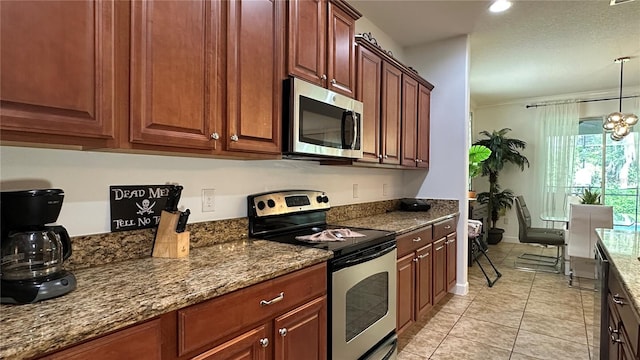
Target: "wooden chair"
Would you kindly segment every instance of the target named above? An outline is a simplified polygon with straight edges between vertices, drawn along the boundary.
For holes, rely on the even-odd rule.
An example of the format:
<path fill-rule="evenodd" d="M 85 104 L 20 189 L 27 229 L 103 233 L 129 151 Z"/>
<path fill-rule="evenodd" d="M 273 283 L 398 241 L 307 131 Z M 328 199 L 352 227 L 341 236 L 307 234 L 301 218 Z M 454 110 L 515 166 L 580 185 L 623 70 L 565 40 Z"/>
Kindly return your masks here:
<path fill-rule="evenodd" d="M 544 247 L 552 246 L 556 247 L 556 257 L 539 254 L 525 253 L 519 256 L 515 263 L 515 268 L 519 269 L 543 271 L 558 273 L 563 272 L 564 266 L 565 231 L 558 229 L 540 228 L 531 226 L 531 215 L 522 196 L 517 196 L 515 200 L 519 227 L 519 241 L 522 243 L 543 245 Z"/>

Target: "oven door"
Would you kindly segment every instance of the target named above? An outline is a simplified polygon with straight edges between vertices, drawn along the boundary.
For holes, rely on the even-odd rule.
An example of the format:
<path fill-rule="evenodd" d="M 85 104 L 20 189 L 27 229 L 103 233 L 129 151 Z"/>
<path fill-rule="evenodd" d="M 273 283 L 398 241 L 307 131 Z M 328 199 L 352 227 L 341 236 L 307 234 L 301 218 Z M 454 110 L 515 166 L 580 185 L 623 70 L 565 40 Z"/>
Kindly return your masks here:
<path fill-rule="evenodd" d="M 332 263 L 331 286 L 331 352 L 333 360 L 356 360 L 371 351 L 376 351 L 375 347 L 390 334 L 395 332 L 396 320 L 396 258 L 397 254 L 395 240 L 393 240 L 337 260 Z"/>

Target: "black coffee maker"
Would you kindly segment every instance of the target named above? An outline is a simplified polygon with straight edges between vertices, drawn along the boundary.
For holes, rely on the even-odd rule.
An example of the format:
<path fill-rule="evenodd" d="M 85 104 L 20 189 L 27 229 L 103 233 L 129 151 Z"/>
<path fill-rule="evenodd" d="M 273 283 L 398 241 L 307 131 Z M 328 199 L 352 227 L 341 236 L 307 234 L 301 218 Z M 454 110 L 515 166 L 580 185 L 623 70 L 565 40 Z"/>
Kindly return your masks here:
<path fill-rule="evenodd" d="M 61 226 L 47 226 L 46 224 L 55 223 L 61 210 L 64 193 L 61 189 L 46 189 L 42 190 L 9 191 L 0 192 L 0 200 L 1 220 L 0 227 L 1 239 L 0 250 L 1 254 L 0 273 L 1 290 L 0 303 L 20 304 L 31 303 L 63 295 L 77 288 L 75 276 L 62 268 L 62 264 L 71 254 L 71 244 L 69 236 L 65 228 Z"/>

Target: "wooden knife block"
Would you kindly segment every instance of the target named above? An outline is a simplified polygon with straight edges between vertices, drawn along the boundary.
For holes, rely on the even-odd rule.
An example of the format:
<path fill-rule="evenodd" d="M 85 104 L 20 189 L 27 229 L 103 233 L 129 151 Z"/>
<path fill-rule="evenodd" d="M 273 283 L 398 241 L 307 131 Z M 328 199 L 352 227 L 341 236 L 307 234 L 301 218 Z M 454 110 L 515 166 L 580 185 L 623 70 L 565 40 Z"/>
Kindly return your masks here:
<path fill-rule="evenodd" d="M 183 258 L 189 256 L 190 237 L 190 233 L 187 231 L 180 233 L 176 233 L 175 229 L 180 215 L 180 212 L 173 213 L 163 210 L 161 216 L 154 243 L 152 255 L 154 257 L 171 258 Z"/>

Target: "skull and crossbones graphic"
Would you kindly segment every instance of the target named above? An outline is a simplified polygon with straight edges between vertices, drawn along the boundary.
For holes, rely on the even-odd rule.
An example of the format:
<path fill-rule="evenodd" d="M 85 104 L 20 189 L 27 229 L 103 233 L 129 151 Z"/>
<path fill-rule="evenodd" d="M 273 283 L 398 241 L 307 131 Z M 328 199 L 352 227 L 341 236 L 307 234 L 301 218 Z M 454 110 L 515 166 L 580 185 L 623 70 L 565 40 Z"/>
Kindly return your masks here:
<path fill-rule="evenodd" d="M 152 208 L 153 208 L 154 205 L 155 207 L 156 201 L 151 204 L 149 199 L 145 199 L 142 201 L 142 205 L 136 203 L 136 205 L 140 210 L 136 213 L 140 215 L 149 214 L 155 213 L 154 212 Z"/>

